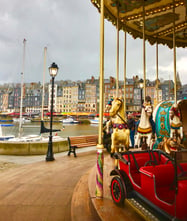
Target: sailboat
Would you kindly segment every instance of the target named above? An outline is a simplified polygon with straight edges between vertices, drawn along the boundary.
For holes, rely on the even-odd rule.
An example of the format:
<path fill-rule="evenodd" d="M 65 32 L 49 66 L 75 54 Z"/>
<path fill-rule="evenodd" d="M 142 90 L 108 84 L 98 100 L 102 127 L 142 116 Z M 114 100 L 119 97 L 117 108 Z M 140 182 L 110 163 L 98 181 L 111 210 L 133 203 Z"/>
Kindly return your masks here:
<path fill-rule="evenodd" d="M 44 86 L 45 84 L 45 80 L 46 54 L 47 49 L 45 46 L 44 51 L 44 63 L 43 80 L 43 89 L 42 100 L 41 121 L 41 125 L 40 134 L 38 135 L 33 135 L 21 136 L 22 130 L 23 129 L 22 125 L 24 121 L 22 114 L 23 98 L 23 90 L 24 74 L 24 70 L 25 52 L 25 47 L 26 41 L 24 38 L 24 44 L 23 59 L 22 76 L 21 89 L 21 93 L 20 110 L 19 127 L 19 132 L 18 137 L 17 137 L 10 139 L 9 140 L 9 141 L 26 142 L 43 141 L 47 141 L 50 139 L 47 137 L 42 136 L 43 133 L 47 133 L 50 132 L 50 129 L 45 128 L 44 123 L 44 118 L 43 120 L 44 114 L 44 96 L 45 90 Z M 56 140 L 63 140 L 63 138 L 59 136 L 55 135 L 57 136 L 52 137 Z M 62 131 L 60 129 L 53 129 L 52 132 Z"/>
<path fill-rule="evenodd" d="M 22 126 L 25 120 L 23 117 L 23 111 L 22 113 L 23 105 L 23 92 L 24 76 L 25 60 L 25 55 L 26 43 L 26 39 L 24 39 L 23 42 L 24 47 L 23 48 L 23 61 L 22 65 L 21 80 L 21 92 L 20 109 L 20 117 L 18 118 L 19 120 L 19 126 L 18 137 L 15 137 L 8 140 L 11 141 L 25 142 L 34 141 L 38 141 L 40 140 L 40 136 L 38 135 L 34 135 L 22 136 L 22 132 L 23 128 Z"/>
<path fill-rule="evenodd" d="M 47 47 L 45 47 L 44 50 L 44 60 L 43 75 L 43 84 L 42 99 L 41 115 L 41 129 L 40 127 L 41 140 L 47 140 L 48 142 L 49 138 L 47 137 L 43 137 L 42 134 L 45 133 L 49 133 L 50 131 L 50 129 L 46 128 L 44 124 L 44 103 L 45 87 L 45 80 L 46 64 L 46 57 Z M 55 135 L 54 137 L 53 135 L 53 139 L 57 140 L 62 139 L 60 136 Z M 60 129 L 53 129 L 52 132 L 56 132 L 61 131 Z"/>

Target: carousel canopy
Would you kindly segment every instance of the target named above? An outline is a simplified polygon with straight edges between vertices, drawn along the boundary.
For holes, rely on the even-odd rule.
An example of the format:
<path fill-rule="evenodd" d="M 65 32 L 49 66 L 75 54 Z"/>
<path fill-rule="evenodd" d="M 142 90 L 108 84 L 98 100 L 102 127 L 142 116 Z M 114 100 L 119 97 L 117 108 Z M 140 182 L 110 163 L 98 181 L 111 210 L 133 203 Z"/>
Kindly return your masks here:
<path fill-rule="evenodd" d="M 105 18 L 112 22 L 115 26 L 117 23 L 117 17 L 119 20 L 119 30 L 123 30 L 128 32 L 130 34 L 135 38 L 143 38 L 143 22 L 145 18 L 144 26 L 145 30 L 145 39 L 149 41 L 151 45 L 157 42 L 167 45 L 171 48 L 173 47 L 173 27 L 175 27 L 175 45 L 178 47 L 186 47 L 187 45 L 187 0 L 104 0 L 104 8 Z M 100 0 L 91 0 L 92 2 L 98 9 L 100 12 Z M 172 8 L 175 7 L 175 10 Z"/>

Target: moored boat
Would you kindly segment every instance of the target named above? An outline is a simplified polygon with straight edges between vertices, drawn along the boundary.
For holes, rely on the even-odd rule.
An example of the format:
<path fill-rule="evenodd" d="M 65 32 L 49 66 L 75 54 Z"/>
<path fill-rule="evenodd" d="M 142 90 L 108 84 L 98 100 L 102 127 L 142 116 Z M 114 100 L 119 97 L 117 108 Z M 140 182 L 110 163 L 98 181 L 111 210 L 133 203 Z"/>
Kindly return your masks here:
<path fill-rule="evenodd" d="M 73 117 L 70 116 L 65 119 L 64 119 L 60 121 L 64 124 L 76 124 L 80 122 L 75 120 L 74 121 Z"/>

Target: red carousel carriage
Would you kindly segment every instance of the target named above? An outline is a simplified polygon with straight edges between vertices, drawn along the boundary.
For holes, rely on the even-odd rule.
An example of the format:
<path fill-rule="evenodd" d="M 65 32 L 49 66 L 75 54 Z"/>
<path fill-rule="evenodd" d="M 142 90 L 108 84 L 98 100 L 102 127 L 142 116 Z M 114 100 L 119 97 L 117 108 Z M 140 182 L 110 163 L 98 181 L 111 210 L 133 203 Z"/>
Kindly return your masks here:
<path fill-rule="evenodd" d="M 186 210 L 187 200 L 187 151 L 176 152 L 174 159 L 165 153 L 159 150 L 153 150 L 151 151 L 137 151 L 121 153 L 116 154 L 113 156 L 119 160 L 119 165 L 118 169 L 113 170 L 110 175 L 114 176 L 111 182 L 111 194 L 114 202 L 118 205 L 123 204 L 126 198 L 134 198 L 143 205 L 161 220 L 187 220 L 187 214 Z"/>

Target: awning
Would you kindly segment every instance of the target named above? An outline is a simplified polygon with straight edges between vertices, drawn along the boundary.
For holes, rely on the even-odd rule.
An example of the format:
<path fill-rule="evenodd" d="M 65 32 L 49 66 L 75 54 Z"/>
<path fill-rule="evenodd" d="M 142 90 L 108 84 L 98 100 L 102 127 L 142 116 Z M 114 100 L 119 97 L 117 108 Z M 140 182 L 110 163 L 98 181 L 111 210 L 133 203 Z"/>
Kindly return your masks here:
<path fill-rule="evenodd" d="M 119 19 L 119 29 L 127 31 L 131 35 L 135 38 L 143 38 L 143 21 L 145 17 L 145 39 L 149 41 L 152 46 L 155 42 L 165 44 L 172 48 L 173 46 L 173 34 L 174 18 L 175 20 L 175 43 L 177 47 L 186 47 L 187 45 L 187 0 L 175 0 L 173 5 L 173 0 L 137 0 L 104 0 L 104 4 L 105 18 L 112 22 L 115 26 L 117 23 L 117 16 Z M 95 7 L 100 11 L 100 0 L 91 0 Z M 175 6 L 175 13 L 173 10 L 173 6 Z M 119 18 L 118 15 L 118 10 L 119 12 Z"/>
<path fill-rule="evenodd" d="M 91 112 L 63 112 L 60 114 L 64 115 L 75 116 L 86 116 L 93 115 L 93 113 Z"/>

